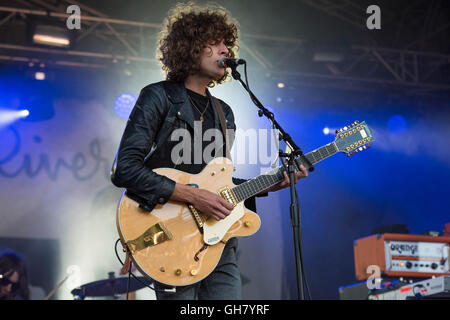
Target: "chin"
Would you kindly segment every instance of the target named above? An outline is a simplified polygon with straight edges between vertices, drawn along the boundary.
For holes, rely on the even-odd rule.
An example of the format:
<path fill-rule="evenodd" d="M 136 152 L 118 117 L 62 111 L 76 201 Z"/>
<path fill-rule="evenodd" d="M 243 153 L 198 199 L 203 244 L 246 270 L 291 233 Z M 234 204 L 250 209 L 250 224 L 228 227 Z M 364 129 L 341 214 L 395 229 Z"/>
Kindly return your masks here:
<path fill-rule="evenodd" d="M 225 71 L 218 73 L 217 78 L 216 76 L 216 80 L 218 80 L 222 78 L 225 74 Z"/>

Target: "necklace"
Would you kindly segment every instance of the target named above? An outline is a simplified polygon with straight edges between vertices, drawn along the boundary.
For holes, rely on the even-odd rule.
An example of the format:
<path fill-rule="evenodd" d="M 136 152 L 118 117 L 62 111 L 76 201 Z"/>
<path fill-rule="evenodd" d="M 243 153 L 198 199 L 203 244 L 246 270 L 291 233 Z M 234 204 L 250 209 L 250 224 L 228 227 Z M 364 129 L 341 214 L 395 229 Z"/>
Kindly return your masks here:
<path fill-rule="evenodd" d="M 203 122 L 204 120 L 203 116 L 207 109 L 208 109 L 209 105 L 209 100 L 208 98 L 207 104 L 205 108 L 202 113 L 200 110 L 194 102 L 190 96 L 188 96 L 190 101 L 191 101 L 192 104 L 195 108 L 200 114 L 200 121 Z"/>

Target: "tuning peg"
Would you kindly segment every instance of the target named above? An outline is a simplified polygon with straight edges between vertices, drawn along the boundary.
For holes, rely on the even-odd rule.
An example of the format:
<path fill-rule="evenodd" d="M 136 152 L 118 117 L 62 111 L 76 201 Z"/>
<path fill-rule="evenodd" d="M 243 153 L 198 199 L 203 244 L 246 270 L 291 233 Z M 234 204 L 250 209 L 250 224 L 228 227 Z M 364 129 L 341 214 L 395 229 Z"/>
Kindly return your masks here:
<path fill-rule="evenodd" d="M 367 142 L 367 148 L 371 147 L 370 146 L 369 142 L 368 144 Z"/>
<path fill-rule="evenodd" d="M 367 146 L 365 145 L 363 145 L 363 149 L 367 149 Z"/>
<path fill-rule="evenodd" d="M 337 128 L 335 131 L 336 136 L 339 132 L 339 130 Z"/>
<path fill-rule="evenodd" d="M 358 126 L 359 122 L 357 119 L 355 122 Z"/>

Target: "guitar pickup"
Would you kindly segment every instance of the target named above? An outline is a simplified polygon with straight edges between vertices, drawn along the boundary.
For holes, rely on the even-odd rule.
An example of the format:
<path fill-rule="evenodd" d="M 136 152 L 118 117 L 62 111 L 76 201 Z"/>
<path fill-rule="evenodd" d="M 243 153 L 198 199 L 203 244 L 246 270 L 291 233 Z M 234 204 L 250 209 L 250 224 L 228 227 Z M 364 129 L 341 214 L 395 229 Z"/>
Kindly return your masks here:
<path fill-rule="evenodd" d="M 159 244 L 167 240 L 174 239 L 171 233 L 164 224 L 163 222 L 159 222 L 148 229 L 140 236 L 133 240 L 127 241 L 126 244 L 132 253 L 143 249 L 152 246 Z"/>

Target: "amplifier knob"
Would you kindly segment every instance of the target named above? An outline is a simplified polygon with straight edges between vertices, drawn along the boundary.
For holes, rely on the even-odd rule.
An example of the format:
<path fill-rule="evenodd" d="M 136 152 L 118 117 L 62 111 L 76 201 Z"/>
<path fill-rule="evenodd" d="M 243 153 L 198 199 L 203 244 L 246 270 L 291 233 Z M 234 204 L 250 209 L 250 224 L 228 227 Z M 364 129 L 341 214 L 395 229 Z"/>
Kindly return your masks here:
<path fill-rule="evenodd" d="M 432 262 L 431 267 L 433 270 L 437 269 L 438 265 L 437 263 L 433 263 Z"/>
<path fill-rule="evenodd" d="M 406 264 L 406 268 L 410 269 L 412 267 L 412 263 L 408 261 Z"/>

